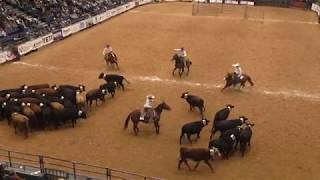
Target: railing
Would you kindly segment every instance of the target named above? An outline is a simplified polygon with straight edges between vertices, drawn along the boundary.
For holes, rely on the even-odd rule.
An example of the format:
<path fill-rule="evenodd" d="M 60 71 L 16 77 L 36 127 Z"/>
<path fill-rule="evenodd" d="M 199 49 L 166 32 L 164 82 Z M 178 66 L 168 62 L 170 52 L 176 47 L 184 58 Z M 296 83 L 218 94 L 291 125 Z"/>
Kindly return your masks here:
<path fill-rule="evenodd" d="M 30 174 L 40 174 L 46 175 L 47 179 L 52 179 L 49 177 L 59 177 L 67 179 L 79 179 L 79 177 L 84 177 L 98 179 L 104 179 L 109 180 L 113 179 L 134 180 L 161 180 L 161 178 L 154 177 L 150 177 L 143 175 L 114 169 L 97 166 L 88 164 L 75 162 L 56 158 L 47 156 L 36 155 L 3 149 L 0 149 L 0 162 L 6 162 L 8 167 L 24 169 L 22 170 L 27 171 L 28 168 L 34 170 Z"/>

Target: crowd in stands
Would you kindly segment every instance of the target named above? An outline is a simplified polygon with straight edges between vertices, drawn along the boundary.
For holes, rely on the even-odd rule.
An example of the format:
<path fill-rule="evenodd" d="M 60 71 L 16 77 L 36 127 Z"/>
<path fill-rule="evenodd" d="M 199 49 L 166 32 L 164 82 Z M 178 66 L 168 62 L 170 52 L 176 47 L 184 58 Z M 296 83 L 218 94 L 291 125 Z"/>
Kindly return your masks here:
<path fill-rule="evenodd" d="M 0 42 L 1 46 L 14 42 L 31 38 L 37 37 L 49 32 L 54 32 L 71 24 L 78 22 L 91 16 L 93 16 L 126 3 L 131 0 L 55 0 L 0 0 Z"/>
<path fill-rule="evenodd" d="M 15 173 L 16 172 L 12 170 L 8 172 L 5 171 L 5 169 L 4 165 L 0 164 L 0 180 L 22 180 L 24 179 L 20 177 Z"/>

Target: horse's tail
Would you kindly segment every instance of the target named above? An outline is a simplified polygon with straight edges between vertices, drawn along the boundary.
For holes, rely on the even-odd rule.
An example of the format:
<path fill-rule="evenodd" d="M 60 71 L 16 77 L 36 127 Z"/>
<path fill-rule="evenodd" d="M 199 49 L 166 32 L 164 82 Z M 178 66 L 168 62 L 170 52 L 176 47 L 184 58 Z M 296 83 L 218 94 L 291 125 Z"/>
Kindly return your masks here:
<path fill-rule="evenodd" d="M 248 81 L 252 87 L 253 85 L 254 87 L 254 84 L 251 78 L 251 77 L 248 76 Z"/>
<path fill-rule="evenodd" d="M 131 112 L 127 117 L 125 122 L 124 129 L 127 129 L 128 127 L 129 121 L 131 117 Z"/>

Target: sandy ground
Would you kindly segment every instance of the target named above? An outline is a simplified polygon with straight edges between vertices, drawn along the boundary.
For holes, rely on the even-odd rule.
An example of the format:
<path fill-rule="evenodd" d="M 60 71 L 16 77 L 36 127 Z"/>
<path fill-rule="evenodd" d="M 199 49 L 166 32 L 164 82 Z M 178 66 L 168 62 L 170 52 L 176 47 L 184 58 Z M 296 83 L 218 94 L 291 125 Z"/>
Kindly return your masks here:
<path fill-rule="evenodd" d="M 0 67 L 1 89 L 15 87 L 24 84 L 44 83 L 57 84 L 85 84 L 89 90 L 104 82 L 96 78 L 101 71 L 113 72 L 125 75 L 131 83 L 124 92 L 118 91 L 114 99 L 108 99 L 105 104 L 100 104 L 89 112 L 89 119 L 80 121 L 74 129 L 67 127 L 61 129 L 34 132 L 27 140 L 13 133 L 13 128 L 8 128 L 6 122 L 0 122 L 0 138 L 2 147 L 30 153 L 41 154 L 125 170 L 168 179 L 221 179 L 266 180 L 275 179 L 288 180 L 301 179 L 316 180 L 320 178 L 320 144 L 318 132 L 320 131 L 319 112 L 320 101 L 319 58 L 320 36 L 319 25 L 307 24 L 316 21 L 314 14 L 306 11 L 264 7 L 250 8 L 248 13 L 263 12 L 265 21 L 246 20 L 236 13 L 217 16 L 191 16 L 192 5 L 188 3 L 168 3 L 149 5 L 138 8 L 108 21 L 94 28 L 84 31 L 61 42 L 53 44 L 23 58 L 19 63 L 7 64 Z M 211 120 L 214 113 L 228 103 L 236 105 L 230 119 L 245 114 L 255 125 L 252 146 L 243 159 L 238 152 L 228 160 L 216 160 L 213 164 L 216 171 L 212 174 L 206 164 L 200 164 L 197 172 L 189 172 L 185 166 L 181 171 L 177 170 L 180 128 L 183 124 L 200 118 L 199 112 L 189 112 L 187 104 L 179 95 L 186 90 L 204 98 L 207 110 L 204 115 Z M 134 136 L 131 123 L 127 130 L 123 131 L 124 121 L 129 112 L 143 105 L 145 96 L 151 92 L 157 97 L 157 103 L 164 99 L 173 109 L 169 112 L 164 112 L 161 121 L 160 135 L 156 135 L 154 127 L 150 125 L 140 125 L 140 135 Z M 219 88 L 223 83 L 223 75 L 232 70 L 231 63 L 240 62 L 243 70 L 251 76 L 256 83 L 256 87 L 249 87 L 242 91 L 229 90 L 221 93 Z M 172 64 L 170 60 L 174 48 L 185 46 L 193 63 L 189 77 L 180 78 L 171 76 Z M 107 70 L 101 55 L 105 43 L 110 43 L 120 58 L 120 71 Z M 184 144 L 189 147 L 207 147 L 211 124 L 202 131 L 202 138 L 194 145 Z M 238 9 L 244 7 L 233 7 L 237 13 Z"/>

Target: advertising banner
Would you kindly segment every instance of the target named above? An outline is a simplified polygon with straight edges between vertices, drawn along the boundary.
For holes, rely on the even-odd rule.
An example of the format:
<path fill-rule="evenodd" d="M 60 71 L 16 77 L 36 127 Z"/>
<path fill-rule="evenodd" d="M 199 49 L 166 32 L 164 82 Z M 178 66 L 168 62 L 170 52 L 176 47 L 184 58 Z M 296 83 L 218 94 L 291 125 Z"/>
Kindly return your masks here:
<path fill-rule="evenodd" d="M 69 27 L 62 28 L 61 32 L 62 30 L 62 37 L 66 37 L 72 34 L 72 31 L 71 26 L 67 26 Z"/>
<path fill-rule="evenodd" d="M 24 55 L 30 52 L 31 51 L 32 51 L 34 45 L 31 41 L 27 41 L 29 42 L 26 42 L 22 44 L 21 43 L 18 47 L 18 50 L 20 55 Z"/>

